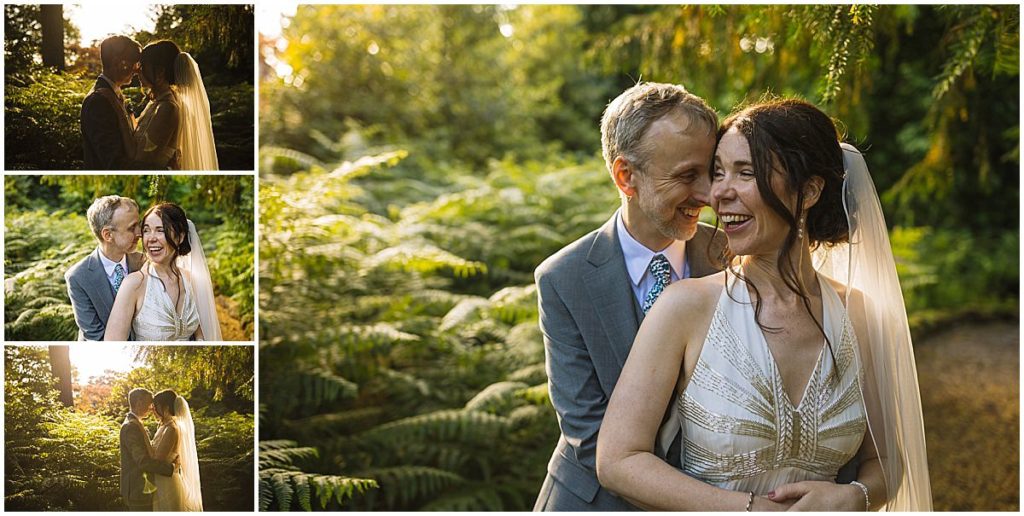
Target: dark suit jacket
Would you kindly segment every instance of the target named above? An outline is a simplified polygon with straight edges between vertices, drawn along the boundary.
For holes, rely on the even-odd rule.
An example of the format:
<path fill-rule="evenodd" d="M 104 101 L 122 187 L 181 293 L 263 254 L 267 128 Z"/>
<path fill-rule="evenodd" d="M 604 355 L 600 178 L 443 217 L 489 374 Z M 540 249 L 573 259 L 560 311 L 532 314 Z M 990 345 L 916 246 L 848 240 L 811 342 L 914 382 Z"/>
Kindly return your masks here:
<path fill-rule="evenodd" d="M 102 78 L 98 78 L 83 102 L 80 117 L 80 127 L 83 140 L 84 166 L 86 170 L 119 170 L 139 168 L 134 161 L 134 127 L 128 112 L 123 104 L 119 100 L 108 82 Z"/>
<path fill-rule="evenodd" d="M 144 486 L 143 471 L 170 477 L 173 472 L 173 467 L 171 463 L 150 458 L 145 443 L 149 438 L 144 428 L 140 427 L 136 418 L 130 412 L 122 424 L 120 430 L 120 492 L 127 505 L 143 505 L 151 502 L 152 495 L 143 493 Z"/>
<path fill-rule="evenodd" d="M 103 340 L 106 327 L 114 301 L 114 294 L 99 256 L 99 247 L 85 258 L 74 265 L 65 273 L 65 279 L 79 332 L 78 340 Z M 144 262 L 143 254 L 135 252 L 127 256 L 128 273 L 139 270 Z"/>
<path fill-rule="evenodd" d="M 539 496 L 534 510 L 636 510 L 633 506 L 604 490 L 597 481 L 595 459 L 597 436 L 608 402 L 637 333 L 643 314 L 632 290 L 613 216 L 606 224 L 547 258 L 536 270 L 541 328 L 544 335 L 549 391 L 562 433 L 548 467 L 548 477 Z M 720 270 L 708 260 L 708 247 L 715 233 L 713 227 L 700 224 L 694 238 L 687 242 L 686 259 L 693 277 L 707 276 Z M 718 235 L 711 256 L 717 256 L 725 239 Z"/>

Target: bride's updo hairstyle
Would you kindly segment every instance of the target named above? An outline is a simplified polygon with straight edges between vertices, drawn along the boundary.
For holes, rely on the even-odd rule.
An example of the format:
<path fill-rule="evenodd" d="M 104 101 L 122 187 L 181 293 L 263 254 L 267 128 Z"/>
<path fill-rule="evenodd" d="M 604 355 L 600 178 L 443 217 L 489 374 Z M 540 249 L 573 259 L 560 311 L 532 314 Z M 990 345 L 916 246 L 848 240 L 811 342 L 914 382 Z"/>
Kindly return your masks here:
<path fill-rule="evenodd" d="M 174 413 L 175 407 L 175 402 L 178 397 L 174 390 L 166 389 L 159 392 L 153 396 L 153 402 L 154 408 L 159 415 L 167 414 L 172 416 L 177 415 Z"/>
<path fill-rule="evenodd" d="M 175 63 L 182 50 L 171 40 L 161 40 L 148 44 L 143 48 L 140 61 L 141 73 L 152 84 L 157 82 L 157 77 L 162 76 L 171 85 L 177 84 L 175 69 Z"/>
<path fill-rule="evenodd" d="M 805 215 L 802 206 L 804 195 L 803 188 L 812 176 L 819 176 L 825 181 L 818 200 L 806 213 L 806 233 L 812 248 L 846 242 L 848 238 L 849 228 L 842 202 L 842 186 L 845 174 L 839 134 L 831 118 L 810 103 L 795 99 L 778 99 L 751 105 L 728 117 L 723 123 L 718 134 L 719 140 L 729 130 L 735 128 L 747 139 L 750 149 L 755 178 L 759 193 L 771 209 L 790 225 L 790 230 L 784 245 L 780 250 L 779 258 L 788 254 L 797 241 L 798 221 Z M 771 188 L 771 176 L 777 172 L 784 178 L 787 190 L 796 194 L 796 204 L 792 213 Z"/>
<path fill-rule="evenodd" d="M 718 139 L 734 127 L 745 137 L 749 145 L 755 179 L 759 194 L 765 202 L 781 219 L 789 224 L 789 232 L 779 247 L 777 265 L 781 277 L 790 290 L 800 296 L 807 311 L 814 319 L 806 287 L 801 283 L 796 267 L 789 256 L 800 242 L 797 222 L 806 216 L 805 232 L 812 249 L 848 242 L 849 226 L 842 199 L 845 170 L 839 132 L 830 117 L 808 102 L 796 99 L 773 99 L 748 106 L 726 118 L 718 132 Z M 805 212 L 803 208 L 804 188 L 814 175 L 825 180 L 817 202 Z M 796 202 L 791 212 L 772 188 L 771 179 L 774 174 L 781 175 L 786 194 L 795 194 Z M 755 320 L 764 331 L 775 332 L 781 329 L 765 327 L 760 321 L 761 303 L 755 303 Z M 727 247 L 725 257 L 730 264 L 732 256 Z M 748 280 L 757 300 L 757 287 Z M 825 335 L 820 321 L 814 320 Z M 740 275 L 735 269 L 729 268 L 733 274 Z"/>

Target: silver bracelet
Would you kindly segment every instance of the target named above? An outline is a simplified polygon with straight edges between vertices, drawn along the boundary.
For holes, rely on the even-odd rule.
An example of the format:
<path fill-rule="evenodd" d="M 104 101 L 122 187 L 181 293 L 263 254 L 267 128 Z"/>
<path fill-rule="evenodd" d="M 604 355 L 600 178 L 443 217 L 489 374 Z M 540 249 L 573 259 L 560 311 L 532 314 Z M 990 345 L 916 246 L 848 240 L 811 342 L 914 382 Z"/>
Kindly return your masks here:
<path fill-rule="evenodd" d="M 752 506 L 755 494 L 751 491 L 750 493 L 749 491 L 749 496 L 748 501 L 746 505 L 745 512 L 752 512 Z"/>
<path fill-rule="evenodd" d="M 849 483 L 858 487 L 863 491 L 865 502 L 865 511 L 870 511 L 870 500 L 869 496 L 868 489 L 864 484 L 856 480 Z"/>

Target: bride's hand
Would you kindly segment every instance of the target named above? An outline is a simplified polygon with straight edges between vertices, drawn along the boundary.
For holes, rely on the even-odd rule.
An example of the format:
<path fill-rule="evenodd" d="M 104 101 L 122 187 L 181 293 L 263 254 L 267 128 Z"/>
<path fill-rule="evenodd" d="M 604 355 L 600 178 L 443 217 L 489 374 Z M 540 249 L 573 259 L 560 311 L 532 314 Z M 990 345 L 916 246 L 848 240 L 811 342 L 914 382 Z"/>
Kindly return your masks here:
<path fill-rule="evenodd" d="M 768 495 L 769 499 L 776 502 L 789 502 L 793 504 L 788 510 L 795 511 L 866 511 L 863 491 L 855 485 L 849 484 L 840 484 L 824 481 L 804 481 L 784 485 L 777 488 Z"/>

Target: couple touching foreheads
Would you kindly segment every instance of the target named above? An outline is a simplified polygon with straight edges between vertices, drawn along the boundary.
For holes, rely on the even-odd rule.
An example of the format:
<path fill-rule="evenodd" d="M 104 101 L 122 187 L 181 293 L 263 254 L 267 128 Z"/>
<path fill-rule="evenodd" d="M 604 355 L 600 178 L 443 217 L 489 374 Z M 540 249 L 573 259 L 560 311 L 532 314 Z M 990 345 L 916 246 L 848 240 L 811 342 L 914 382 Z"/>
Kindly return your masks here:
<path fill-rule="evenodd" d="M 202 494 L 195 428 L 188 402 L 172 390 L 163 390 L 154 395 L 148 389 L 136 388 L 128 392 L 129 411 L 120 427 L 120 492 L 125 503 L 130 511 L 203 511 Z M 151 412 L 161 423 L 152 439 L 143 421 Z"/>
<path fill-rule="evenodd" d="M 816 107 L 801 100 L 770 100 L 743 107 L 720 123 L 706 103 L 676 84 L 640 83 L 610 102 L 602 119 L 602 151 L 622 204 L 606 225 L 569 245 L 539 265 L 536 274 L 550 395 L 562 433 L 550 462 L 535 510 L 878 510 L 931 510 L 931 501 L 920 399 L 907 319 L 880 203 L 862 154 L 841 140 L 833 121 Z M 718 213 L 718 228 L 697 222 L 699 211 L 708 205 Z"/>
<path fill-rule="evenodd" d="M 218 170 L 218 163 L 212 128 L 209 100 L 199 68 L 190 54 L 183 52 L 173 41 L 163 40 L 148 44 L 145 48 L 127 36 L 111 36 L 100 43 L 102 73 L 82 104 L 80 124 L 83 140 L 85 169 L 96 170 L 144 169 L 149 170 Z M 122 89 L 131 83 L 137 74 L 146 93 L 146 103 L 139 116 L 126 104 Z"/>
<path fill-rule="evenodd" d="M 132 199 L 115 195 L 97 198 L 87 210 L 88 223 L 98 242 L 97 249 L 71 267 L 64 275 L 79 332 L 79 340 L 136 341 L 181 341 L 194 340 L 221 341 L 221 333 L 215 303 L 213 284 L 196 227 L 180 206 L 167 202 L 155 204 L 140 217 L 138 204 Z M 135 251 L 141 237 L 144 253 Z"/>

